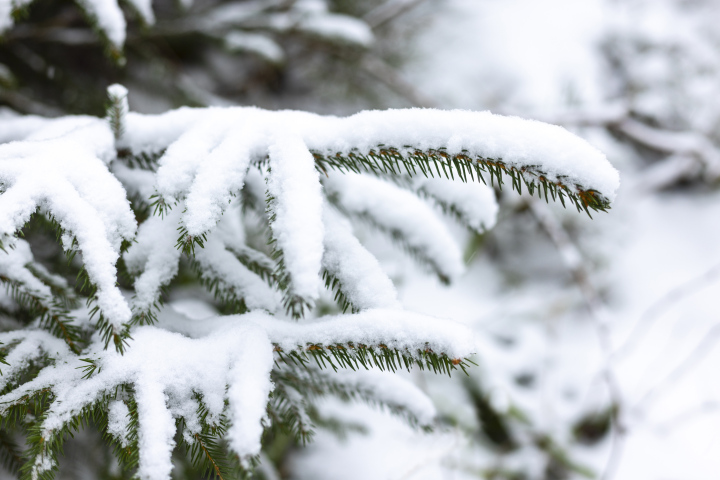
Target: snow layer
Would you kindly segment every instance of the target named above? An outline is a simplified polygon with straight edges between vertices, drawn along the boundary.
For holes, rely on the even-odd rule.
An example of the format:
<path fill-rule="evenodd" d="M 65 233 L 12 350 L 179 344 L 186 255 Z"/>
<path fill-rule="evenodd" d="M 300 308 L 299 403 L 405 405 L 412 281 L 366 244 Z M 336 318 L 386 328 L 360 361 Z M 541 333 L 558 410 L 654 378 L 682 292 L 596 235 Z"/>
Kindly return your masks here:
<path fill-rule="evenodd" d="M 392 282 L 382 269 L 377 259 L 363 247 L 353 234 L 350 222 L 326 204 L 323 218 L 325 226 L 324 250 L 322 265 L 330 274 L 339 280 L 341 290 L 356 309 L 383 308 L 400 308 L 396 291 Z"/>
<path fill-rule="evenodd" d="M 108 170 L 105 163 L 114 156 L 114 138 L 105 121 L 90 117 L 66 117 L 46 124 L 43 128 L 26 137 L 25 141 L 0 145 L 0 180 L 7 190 L 0 197 L 0 235 L 11 236 L 26 223 L 38 207 L 44 207 L 68 234 L 76 237 L 90 280 L 98 286 L 98 304 L 110 323 L 116 326 L 130 320 L 130 309 L 116 285 L 116 265 L 122 240 L 131 240 L 135 234 L 136 222 L 121 184 Z"/>
<path fill-rule="evenodd" d="M 504 161 L 508 166 L 534 166 L 543 171 L 550 180 L 562 179 L 563 183 L 576 183 L 586 189 L 594 189 L 612 201 L 619 183 L 619 175 L 602 153 L 585 141 L 561 127 L 521 118 L 496 115 L 489 112 L 476 112 L 459 110 L 403 109 L 380 111 L 366 111 L 344 118 L 292 111 L 269 112 L 253 108 L 236 107 L 199 109 L 184 108 L 158 115 L 129 114 L 124 144 L 134 151 L 158 151 L 171 146 L 166 156 L 181 155 L 188 167 L 161 188 L 168 187 L 168 194 L 181 192 L 189 187 L 192 158 L 204 157 L 225 135 L 244 135 L 243 129 L 230 129 L 224 134 L 227 122 L 252 125 L 256 143 L 250 148 L 252 158 L 265 152 L 275 139 L 282 138 L 286 132 L 293 132 L 301 138 L 309 150 L 329 155 L 349 153 L 353 151 L 367 152 L 381 145 L 392 146 L 401 150 L 406 146 L 422 150 L 444 148 L 450 155 L 464 152 L 468 155 Z M 174 143 L 182 136 L 181 145 Z M 190 147 L 193 152 L 181 153 Z"/>
<path fill-rule="evenodd" d="M 168 480 L 172 469 L 171 453 L 174 446 L 175 420 L 198 393 L 209 412 L 208 421 L 218 421 L 225 407 L 225 398 L 229 403 L 227 408 L 231 424 L 228 434 L 231 449 L 242 458 L 259 453 L 262 430 L 261 420 L 265 414 L 267 399 L 272 387 L 269 376 L 272 365 L 272 347 L 266 335 L 257 327 L 248 323 L 223 330 L 199 339 L 193 339 L 153 327 L 142 327 L 134 330 L 132 343 L 124 355 L 97 345 L 86 354 L 102 368 L 89 379 L 82 379 L 85 363 L 70 354 L 54 365 L 46 368 L 33 380 L 0 398 L 1 403 L 17 401 L 24 394 L 43 388 L 51 388 L 55 396 L 42 425 L 43 434 L 49 437 L 85 407 L 122 384 L 133 384 L 138 405 L 140 459 L 138 478 L 150 480 Z M 118 411 L 121 407 L 115 406 L 111 416 L 113 432 L 122 438 L 125 426 Z"/>
<path fill-rule="evenodd" d="M 267 181 L 268 193 L 273 199 L 269 206 L 269 213 L 275 217 L 270 224 L 277 247 L 283 254 L 283 262 L 291 280 L 291 292 L 301 297 L 313 300 L 317 298 L 321 288 L 320 271 L 323 249 L 322 197 L 321 186 L 313 158 L 300 138 L 288 133 L 286 138 L 276 140 L 269 150 L 271 166 Z"/>
<path fill-rule="evenodd" d="M 331 175 L 325 182 L 326 189 L 343 211 L 366 218 L 375 225 L 383 230 L 390 232 L 422 257 L 423 260 L 430 262 L 433 268 L 443 277 L 450 280 L 457 278 L 464 270 L 461 251 L 444 224 L 430 206 L 409 191 L 372 176 L 347 173 Z"/>
<path fill-rule="evenodd" d="M 167 311 L 158 316 L 159 326 L 192 337 L 201 337 L 211 332 L 220 332 L 234 325 L 243 325 L 250 323 L 264 330 L 272 343 L 276 344 L 286 352 L 304 348 L 308 343 L 327 345 L 350 342 L 371 345 L 383 344 L 390 348 L 395 348 L 413 355 L 418 350 L 424 350 L 428 347 L 434 351 L 446 353 L 450 358 L 465 358 L 479 350 L 473 333 L 464 325 L 448 320 L 395 309 L 372 309 L 355 314 L 322 317 L 316 321 L 299 323 L 294 321 L 277 318 L 260 311 L 237 315 L 200 320 L 192 320 L 175 315 L 169 315 Z"/>

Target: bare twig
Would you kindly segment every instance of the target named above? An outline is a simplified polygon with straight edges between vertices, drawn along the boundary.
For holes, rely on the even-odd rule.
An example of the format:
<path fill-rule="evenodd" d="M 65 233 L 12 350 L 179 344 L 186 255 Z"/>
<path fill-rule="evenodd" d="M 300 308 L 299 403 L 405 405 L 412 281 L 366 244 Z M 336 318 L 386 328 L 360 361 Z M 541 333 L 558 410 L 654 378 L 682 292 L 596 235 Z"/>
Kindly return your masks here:
<path fill-rule="evenodd" d="M 659 433 L 666 434 L 678 427 L 687 423 L 687 421 L 697 417 L 715 412 L 720 408 L 720 401 L 712 400 L 707 400 L 700 404 L 684 411 L 678 414 L 661 424 L 656 426 L 655 428 Z"/>
<path fill-rule="evenodd" d="M 574 244 L 564 228 L 545 204 L 534 198 L 528 200 L 530 210 L 553 243 L 558 251 L 566 267 L 579 289 L 593 322 L 601 349 L 605 358 L 602 374 L 608 388 L 608 392 L 615 407 L 615 412 L 612 416 L 613 430 L 613 442 L 611 452 L 604 470 L 600 478 L 604 480 L 610 480 L 619 466 L 627 430 L 621 418 L 624 403 L 618 380 L 612 368 L 611 358 L 613 349 L 605 308 L 596 290 L 590 281 L 588 273 L 584 265 L 582 255 Z"/>
<path fill-rule="evenodd" d="M 720 278 L 720 264 L 716 264 L 702 274 L 672 289 L 664 295 L 647 309 L 636 323 L 626 340 L 613 354 L 613 360 L 616 361 L 626 357 L 630 354 L 642 336 L 654 323 L 657 319 L 673 305 L 694 294 L 710 286 Z"/>
<path fill-rule="evenodd" d="M 436 107 L 436 102 L 418 91 L 411 83 L 407 81 L 392 67 L 382 60 L 368 53 L 361 61 L 360 66 L 364 72 L 378 80 L 414 106 L 431 108 Z"/>
<path fill-rule="evenodd" d="M 717 345 L 718 337 L 720 337 L 720 324 L 714 324 L 685 359 L 662 380 L 648 390 L 646 393 L 632 409 L 640 411 L 641 407 L 647 407 L 659 398 L 661 394 L 669 388 L 675 385 L 699 362 Z"/>
<path fill-rule="evenodd" d="M 390 0 L 369 11 L 364 17 L 365 22 L 373 29 L 378 28 L 390 22 L 424 2 L 426 0 Z"/>

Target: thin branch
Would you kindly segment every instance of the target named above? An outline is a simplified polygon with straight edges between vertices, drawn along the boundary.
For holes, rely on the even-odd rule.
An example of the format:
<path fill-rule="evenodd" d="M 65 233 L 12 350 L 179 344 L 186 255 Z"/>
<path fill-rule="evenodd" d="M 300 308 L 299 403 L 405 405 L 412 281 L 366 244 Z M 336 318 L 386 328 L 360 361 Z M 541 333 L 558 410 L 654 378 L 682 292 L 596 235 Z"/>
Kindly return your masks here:
<path fill-rule="evenodd" d="M 580 252 L 574 244 L 566 231 L 544 203 L 533 198 L 528 200 L 530 210 L 553 243 L 558 251 L 566 267 L 580 291 L 593 322 L 601 349 L 605 357 L 605 362 L 602 373 L 608 388 L 611 399 L 616 408 L 616 412 L 612 416 L 614 436 L 612 447 L 606 466 L 601 476 L 601 480 L 611 480 L 620 462 L 627 429 L 620 417 L 624 406 L 620 385 L 611 365 L 612 347 L 611 334 L 608 324 L 606 311 L 597 291 L 591 283 Z"/>
<path fill-rule="evenodd" d="M 626 340 L 613 354 L 613 360 L 617 361 L 628 356 L 633 350 L 638 342 L 642 337 L 653 325 L 671 306 L 700 291 L 711 286 L 715 282 L 720 279 L 720 263 L 715 265 L 700 275 L 670 290 L 647 309 L 636 323 Z"/>
<path fill-rule="evenodd" d="M 373 29 L 377 29 L 391 22 L 421 4 L 427 0 L 388 0 L 388 1 L 376 7 L 366 14 L 362 19 Z"/>
<path fill-rule="evenodd" d="M 710 328 L 700 341 L 685 359 L 672 370 L 665 378 L 649 389 L 646 393 L 633 408 L 635 410 L 640 410 L 641 406 L 647 408 L 651 403 L 655 401 L 665 392 L 670 388 L 676 385 L 698 363 L 705 358 L 707 354 L 711 352 L 713 348 L 717 346 L 718 337 L 720 337 L 720 323 Z"/>
<path fill-rule="evenodd" d="M 720 152 L 713 142 L 704 134 L 692 131 L 675 131 L 652 127 L 633 118 L 630 109 L 622 103 L 617 103 L 593 110 L 558 112 L 546 115 L 536 115 L 536 118 L 547 122 L 569 126 L 589 126 L 606 128 L 625 137 L 642 146 L 658 152 L 681 157 L 691 157 L 700 161 L 705 168 L 704 173 L 707 180 L 712 182 L 720 178 Z"/>
<path fill-rule="evenodd" d="M 375 56 L 368 54 L 363 57 L 360 63 L 360 67 L 363 71 L 377 80 L 384 84 L 394 92 L 409 102 L 412 106 L 431 108 L 436 108 L 437 104 L 434 100 L 426 96 L 421 92 L 416 89 L 414 85 L 407 81 L 391 66 L 382 60 Z"/>

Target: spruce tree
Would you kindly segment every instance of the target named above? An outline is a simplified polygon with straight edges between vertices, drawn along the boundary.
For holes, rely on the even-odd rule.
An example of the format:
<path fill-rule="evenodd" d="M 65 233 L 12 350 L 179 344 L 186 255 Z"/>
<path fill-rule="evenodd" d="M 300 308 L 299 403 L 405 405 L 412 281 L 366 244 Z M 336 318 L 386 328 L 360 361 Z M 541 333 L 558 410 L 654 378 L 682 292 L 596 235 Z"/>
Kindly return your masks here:
<path fill-rule="evenodd" d="M 365 111 L 349 117 L 324 116 L 302 111 L 273 111 L 252 107 L 181 108 L 154 115 L 129 111 L 127 88 L 115 83 L 107 89 L 107 106 L 103 116 L 80 115 L 36 116 L 5 110 L 0 118 L 0 277 L 8 292 L 2 296 L 1 459 L 22 478 L 53 478 L 62 464 L 63 443 L 71 436 L 101 434 L 99 472 L 109 478 L 166 479 L 175 476 L 233 478 L 250 474 L 261 452 L 287 436 L 302 444 L 311 439 L 313 428 L 325 426 L 314 405 L 318 398 L 330 395 L 382 405 L 414 425 L 431 428 L 433 420 L 414 385 L 397 376 L 390 380 L 379 372 L 418 368 L 441 374 L 468 371 L 479 352 L 471 331 L 463 325 L 403 310 L 390 277 L 353 231 L 359 228 L 377 229 L 446 284 L 463 273 L 462 255 L 439 212 L 478 233 L 495 225 L 497 208 L 493 189 L 505 186 L 590 213 L 608 210 L 618 184 L 617 173 L 598 150 L 558 126 L 481 112 L 425 110 Z M 231 2 L 206 5 L 207 30 L 218 29 L 229 18 L 254 19 L 249 28 L 283 33 L 300 31 L 356 47 L 364 42 L 361 23 L 323 11 L 316 2 Z M 125 13 L 113 1 L 78 2 L 112 62 L 125 62 Z M 7 105 L 23 112 L 39 105 L 69 111 L 36 83 L 33 89 L 4 90 Z M 24 29 L 42 28 L 33 22 L 14 25 L 8 14 L 19 16 L 33 4 L 15 2 L 0 17 L 8 39 L 3 54 L 12 59 Z M 130 11 L 153 32 L 154 15 L 151 3 L 135 0 Z M 270 43 L 247 37 L 235 43 L 270 52 Z M 48 18 L 68 29 L 55 6 L 46 5 Z"/>

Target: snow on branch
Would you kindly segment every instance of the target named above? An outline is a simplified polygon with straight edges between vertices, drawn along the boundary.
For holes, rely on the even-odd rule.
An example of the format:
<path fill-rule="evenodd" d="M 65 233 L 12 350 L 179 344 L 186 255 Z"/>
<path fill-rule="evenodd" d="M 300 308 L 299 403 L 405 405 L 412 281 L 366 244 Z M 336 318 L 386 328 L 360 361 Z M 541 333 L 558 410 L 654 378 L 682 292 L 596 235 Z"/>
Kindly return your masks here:
<path fill-rule="evenodd" d="M 175 444 L 176 419 L 183 418 L 186 432 L 191 439 L 201 431 L 200 405 L 205 409 L 204 423 L 220 424 L 226 416 L 229 423 L 227 434 L 231 450 L 242 459 L 256 455 L 260 452 L 261 421 L 272 385 L 268 376 L 272 365 L 272 346 L 264 332 L 250 322 L 197 339 L 193 339 L 153 327 L 140 327 L 134 331 L 131 346 L 124 355 L 97 345 L 85 352 L 85 359 L 66 352 L 54 365 L 46 367 L 32 380 L 0 397 L 0 416 L 18 421 L 27 415 L 27 404 L 37 392 L 46 392 L 51 402 L 40 420 L 36 433 L 44 440 L 32 445 L 28 455 L 31 459 L 33 478 L 57 467 L 57 457 L 65 437 L 75 423 L 87 413 L 86 409 L 114 400 L 136 403 L 137 422 L 133 426 L 131 417 L 125 418 L 123 428 L 114 425 L 114 432 L 123 432 L 132 428 L 136 444 L 129 447 L 139 452 L 138 478 L 155 480 L 170 478 L 172 467 L 171 454 Z M 123 442 L 129 435 L 122 433 L 117 440 Z M 0 334 L 0 341 L 5 340 L 8 334 Z"/>
<path fill-rule="evenodd" d="M 11 248 L 15 241 L 15 235 L 38 209 L 47 212 L 52 220 L 59 226 L 64 249 L 71 253 L 75 248 L 82 252 L 85 271 L 95 293 L 90 296 L 97 302 L 106 342 L 112 341 L 120 349 L 122 345 L 124 324 L 130 320 L 131 312 L 116 284 L 115 264 L 119 256 L 122 242 L 131 240 L 135 236 L 136 222 L 122 185 L 108 170 L 107 164 L 115 155 L 114 140 L 105 120 L 89 117 L 66 117 L 49 123 L 21 141 L 0 145 L 0 183 L 3 192 L 0 198 L 0 244 Z"/>
<path fill-rule="evenodd" d="M 303 363 L 312 360 L 322 367 L 357 369 L 375 367 L 392 371 L 415 366 L 437 372 L 448 373 L 457 369 L 465 369 L 471 361 L 467 359 L 478 349 L 472 331 L 464 325 L 398 309 L 371 309 L 350 315 L 328 316 L 313 322 L 295 323 L 257 311 L 243 315 L 219 317 L 197 321 L 167 314 L 159 315 L 158 326 L 192 337 L 201 337 L 209 332 L 220 331 L 232 325 L 249 322 L 264 330 L 273 345 L 273 349 L 284 362 Z"/>
<path fill-rule="evenodd" d="M 493 188 L 509 176 L 518 192 L 525 186 L 588 210 L 607 210 L 618 185 L 617 173 L 600 152 L 560 127 L 480 112 L 411 109 L 361 113 L 347 118 L 252 108 L 183 108 L 155 116 L 128 112 L 124 88 L 110 88 L 111 106 L 105 119 L 89 117 L 0 117 L 0 167 L 0 281 L 10 289 L 3 305 L 27 312 L 15 319 L 26 328 L 0 334 L 0 361 L 5 360 L 0 416 L 10 427 L 22 421 L 29 433 L 25 477 L 52 479 L 64 439 L 92 419 L 111 441 L 124 468 L 136 468 L 139 479 L 169 479 L 176 442 L 187 446 L 194 465 L 219 475 L 232 465 L 248 466 L 259 452 L 262 432 L 274 422 L 290 428 L 303 442 L 311 433 L 309 402 L 322 391 L 347 397 L 356 390 L 364 401 L 380 404 L 422 426 L 431 423 L 434 412 L 426 398 L 408 386 L 386 381 L 364 370 L 428 369 L 439 374 L 467 369 L 478 349 L 470 329 L 462 324 L 403 311 L 391 280 L 353 232 L 354 220 L 365 221 L 392 237 L 447 282 L 464 270 L 460 249 L 440 217 L 441 210 L 477 232 L 492 227 L 498 213 Z M 75 288 L 34 260 L 30 243 L 18 238 L 33 214 L 52 223 L 69 257 L 81 253 L 73 264 L 90 289 Z M 177 300 L 164 291 L 189 284 L 192 294 L 208 299 L 202 315 L 191 317 L 178 313 Z M 97 319 L 92 323 L 74 302 L 84 295 Z M 306 313 L 319 314 L 321 307 L 340 314 L 294 321 Z M 335 306 L 320 295 L 323 287 L 335 295 Z"/>

